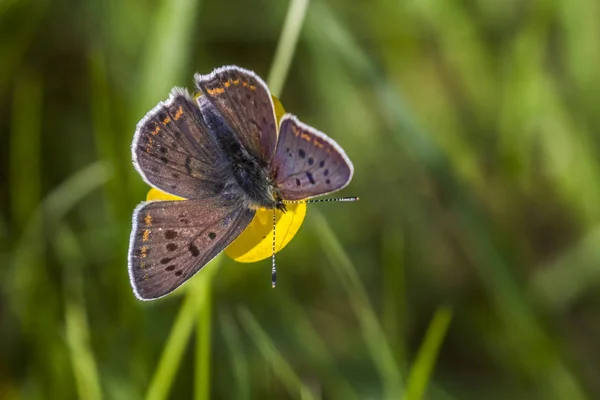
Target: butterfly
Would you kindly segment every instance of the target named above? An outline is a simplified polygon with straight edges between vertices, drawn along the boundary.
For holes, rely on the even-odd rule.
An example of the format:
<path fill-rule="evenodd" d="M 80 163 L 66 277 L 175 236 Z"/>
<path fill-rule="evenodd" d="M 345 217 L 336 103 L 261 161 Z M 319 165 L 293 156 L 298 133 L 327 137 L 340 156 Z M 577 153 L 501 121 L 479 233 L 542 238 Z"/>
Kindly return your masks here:
<path fill-rule="evenodd" d="M 173 88 L 168 99 L 154 107 L 137 125 L 132 144 L 132 163 L 147 184 L 163 191 L 187 199 L 180 201 L 153 201 L 140 203 L 134 210 L 128 257 L 129 276 L 136 298 L 150 300 L 165 296 L 182 285 L 237 238 L 250 223 L 258 208 L 286 211 L 286 202 L 302 201 L 337 191 L 347 186 L 353 177 L 353 165 L 341 147 L 325 134 L 303 123 L 291 114 L 286 114 L 277 122 L 273 101 L 267 86 L 261 78 L 251 71 L 235 66 L 224 66 L 207 75 L 195 74 L 194 80 L 198 95 L 194 98 L 183 88 Z M 272 279 L 275 285 L 275 266 L 273 262 Z"/>

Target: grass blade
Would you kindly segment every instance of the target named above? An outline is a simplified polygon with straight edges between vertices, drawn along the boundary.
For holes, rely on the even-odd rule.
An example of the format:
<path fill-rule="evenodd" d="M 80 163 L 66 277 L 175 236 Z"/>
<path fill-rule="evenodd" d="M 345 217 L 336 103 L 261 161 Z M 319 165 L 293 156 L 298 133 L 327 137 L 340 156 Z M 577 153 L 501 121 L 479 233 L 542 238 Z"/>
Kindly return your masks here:
<path fill-rule="evenodd" d="M 187 283 L 187 291 L 186 296 L 177 316 L 153 377 L 150 383 L 146 398 L 148 400 L 159 400 L 168 398 L 169 393 L 175 376 L 179 368 L 184 351 L 187 345 L 199 313 L 207 306 L 207 298 L 204 293 L 210 285 L 212 280 L 212 275 L 220 263 L 223 256 L 220 255 L 207 265 L 203 269 L 196 277 Z"/>
<path fill-rule="evenodd" d="M 122 132 L 114 127 L 113 115 L 106 61 L 103 52 L 96 48 L 91 51 L 88 56 L 88 66 L 90 85 L 90 96 L 92 123 L 97 156 L 115 170 L 113 177 L 105 186 L 105 198 L 110 212 L 121 221 L 127 218 L 131 212 L 130 206 L 122 201 L 123 189 L 129 186 L 127 180 L 128 173 L 131 169 L 130 152 L 128 147 L 121 146 L 121 141 Z"/>
<path fill-rule="evenodd" d="M 353 387 L 343 375 L 339 371 L 335 363 L 335 359 L 328 348 L 327 344 L 321 337 L 305 313 L 295 302 L 289 301 L 282 301 L 281 305 L 281 309 L 286 310 L 282 315 L 283 319 L 283 325 L 288 327 L 287 332 L 295 341 L 297 346 L 312 360 L 312 365 L 316 364 L 315 371 L 319 376 L 323 376 L 334 390 L 328 390 L 328 394 L 334 398 L 341 398 L 350 400 L 359 398 L 358 394 L 354 392 Z"/>
<path fill-rule="evenodd" d="M 193 26 L 197 16 L 197 10 L 201 2 L 200 0 L 161 0 L 154 24 L 154 28 L 149 31 L 153 33 L 148 39 L 146 52 L 142 65 L 139 98 L 139 102 L 136 103 L 139 107 L 136 117 L 146 112 L 148 108 L 158 101 L 163 99 L 173 86 L 174 82 L 178 82 L 186 66 L 190 52 L 188 48 Z"/>
<path fill-rule="evenodd" d="M 83 293 L 84 289 L 81 271 L 85 260 L 81 249 L 73 232 L 65 225 L 61 225 L 52 237 L 55 250 L 64 267 L 63 273 L 64 281 L 65 332 L 67 345 L 73 369 L 78 398 L 86 400 L 98 400 L 102 398 L 102 394 L 99 376 L 91 345 L 89 326 Z"/>
<path fill-rule="evenodd" d="M 315 399 L 310 389 L 306 386 L 295 372 L 292 367 L 285 359 L 251 313 L 246 308 L 242 308 L 239 312 L 239 316 L 243 326 L 252 338 L 263 356 L 271 365 L 275 374 L 276 374 L 292 396 L 296 395 L 299 390 L 302 399 Z"/>
<path fill-rule="evenodd" d="M 370 350 L 373 359 L 384 382 L 384 388 L 385 398 L 398 398 L 402 390 L 402 384 L 401 373 L 394 359 L 392 351 L 374 311 L 371 306 L 365 289 L 361 283 L 355 267 L 348 256 L 326 220 L 319 211 L 313 210 L 315 221 L 315 232 L 318 237 L 325 253 L 349 295 L 349 301 L 360 323 L 363 336 Z"/>
<path fill-rule="evenodd" d="M 104 164 L 97 162 L 86 167 L 75 173 L 46 196 L 29 220 L 23 233 L 13 253 L 10 270 L 14 274 L 5 287 L 12 292 L 18 292 L 24 289 L 30 288 L 35 277 L 31 270 L 31 260 L 42 253 L 45 241 L 37 239 L 44 221 L 46 232 L 53 232 L 57 225 L 74 206 L 86 196 L 106 182 L 110 176 L 110 171 Z"/>
<path fill-rule="evenodd" d="M 212 313 L 212 286 L 210 280 L 203 285 L 202 290 L 196 288 L 204 297 L 204 304 L 199 313 L 196 328 L 195 378 L 194 382 L 195 390 L 195 400 L 206 400 L 210 398 L 210 373 L 211 351 Z"/>
<path fill-rule="evenodd" d="M 33 212 L 40 199 L 41 182 L 40 169 L 40 142 L 42 107 L 42 82 L 36 74 L 24 70 L 16 79 L 12 107 L 10 146 L 10 178 L 12 215 L 18 227 L 22 229 Z"/>
<path fill-rule="evenodd" d="M 273 95 L 279 97 L 282 91 L 294 53 L 310 0 L 291 0 L 278 44 L 267 81 L 270 90 Z"/>
<path fill-rule="evenodd" d="M 383 233 L 381 250 L 382 256 L 383 281 L 382 284 L 382 298 L 383 302 L 381 319 L 383 328 L 391 347 L 394 351 L 395 359 L 400 365 L 405 358 L 406 350 L 406 339 L 407 311 L 408 309 L 406 295 L 406 276 L 404 256 L 405 248 L 405 238 L 399 232 L 389 228 Z"/>
<path fill-rule="evenodd" d="M 539 390 L 560 393 L 566 398 L 581 399 L 585 396 L 576 377 L 563 364 L 557 351 L 547 351 L 553 348 L 550 338 L 543 330 L 524 294 L 511 275 L 509 268 L 474 200 L 469 190 L 458 177 L 447 157 L 430 138 L 414 121 L 400 93 L 384 77 L 369 58 L 358 46 L 350 34 L 322 1 L 314 4 L 310 17 L 315 29 L 331 48 L 336 50 L 356 76 L 363 78 L 374 88 L 376 100 L 383 116 L 394 132 L 393 136 L 398 145 L 422 165 L 447 197 L 450 207 L 456 214 L 470 247 L 474 252 L 475 263 L 479 277 L 486 286 L 493 302 L 509 332 L 514 335 L 513 342 L 519 344 L 513 350 L 531 363 L 526 366 L 528 374 L 539 382 Z M 543 362 L 535 353 L 544 353 Z"/>
<path fill-rule="evenodd" d="M 552 262 L 539 268 L 531 281 L 532 295 L 533 299 L 539 304 L 554 312 L 566 310 L 577 299 L 597 285 L 600 279 L 600 266 L 598 262 L 600 258 L 600 249 L 597 245 L 600 241 L 600 227 L 596 227 L 589 232 L 577 243 Z"/>
<path fill-rule="evenodd" d="M 233 367 L 233 371 L 235 378 L 236 395 L 235 398 L 241 400 L 246 400 L 250 399 L 250 382 L 247 359 L 241 339 L 238 330 L 232 317 L 227 314 L 222 314 L 220 321 L 223 335 L 230 351 L 230 362 Z"/>
<path fill-rule="evenodd" d="M 447 307 L 439 307 L 436 311 L 427 331 L 425 338 L 422 344 L 414 364 L 411 369 L 407 383 L 407 387 L 404 398 L 407 400 L 418 400 L 422 399 L 434 367 L 438 353 L 452 318 L 452 310 Z"/>

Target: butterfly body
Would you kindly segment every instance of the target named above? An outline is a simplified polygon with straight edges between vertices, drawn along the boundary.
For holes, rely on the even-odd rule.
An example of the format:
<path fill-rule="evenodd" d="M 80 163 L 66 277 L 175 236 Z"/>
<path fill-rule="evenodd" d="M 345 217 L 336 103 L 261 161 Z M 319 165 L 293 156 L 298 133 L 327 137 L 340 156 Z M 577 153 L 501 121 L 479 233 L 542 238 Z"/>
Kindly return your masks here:
<path fill-rule="evenodd" d="M 195 81 L 199 94 L 195 99 L 183 89 L 175 88 L 167 101 L 160 103 L 138 123 L 132 146 L 132 156 L 135 167 L 147 183 L 163 191 L 189 200 L 141 203 L 134 212 L 129 254 L 129 275 L 135 295 L 142 300 L 158 299 L 176 289 L 231 243 L 247 227 L 259 208 L 286 210 L 283 200 L 300 200 L 340 190 L 350 182 L 353 171 L 352 164 L 340 147 L 324 134 L 287 114 L 277 123 L 271 96 L 265 83 L 251 71 L 236 67 L 222 67 L 207 75 L 195 75 Z"/>
<path fill-rule="evenodd" d="M 226 183 L 221 194 L 237 196 L 241 200 L 244 207 L 252 209 L 262 208 L 274 208 L 277 203 L 274 193 L 274 187 L 269 175 L 269 164 L 260 159 L 258 155 L 250 153 L 243 145 L 234 131 L 210 103 L 207 99 L 201 96 L 197 100 L 207 126 L 213 134 L 224 157 L 222 179 Z"/>
<path fill-rule="evenodd" d="M 264 208 L 271 209 L 276 207 L 278 202 L 276 195 L 274 183 L 270 178 L 270 173 L 269 166 L 257 160 L 250 158 L 235 160 L 231 163 L 231 168 L 235 183 L 232 187 L 232 190 L 238 190 L 242 199 L 244 200 L 244 206 L 251 209 Z"/>

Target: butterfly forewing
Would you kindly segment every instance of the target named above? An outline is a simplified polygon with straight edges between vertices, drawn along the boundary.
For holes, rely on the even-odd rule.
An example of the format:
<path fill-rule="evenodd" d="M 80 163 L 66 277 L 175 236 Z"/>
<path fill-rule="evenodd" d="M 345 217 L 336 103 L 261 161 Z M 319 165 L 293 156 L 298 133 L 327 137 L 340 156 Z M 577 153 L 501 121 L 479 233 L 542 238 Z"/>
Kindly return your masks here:
<path fill-rule="evenodd" d="M 253 156 L 263 161 L 268 165 L 271 161 L 275 151 L 277 139 L 277 124 L 272 100 L 266 84 L 254 72 L 237 67 L 230 66 L 217 69 L 209 75 L 196 74 L 195 81 L 197 88 L 214 106 L 218 112 L 222 116 L 237 135 L 239 140 L 247 151 Z"/>
<path fill-rule="evenodd" d="M 161 201 L 142 203 L 134 212 L 129 254 L 129 272 L 131 283 L 138 298 L 148 300 L 159 298 L 173 291 L 186 281 L 226 247 L 244 230 L 253 218 L 255 211 L 239 207 L 236 203 L 214 198 L 207 200 Z"/>
<path fill-rule="evenodd" d="M 198 106 L 184 89 L 174 89 L 166 102 L 161 102 L 142 119 L 136 129 L 132 149 L 134 163 L 140 173 L 149 184 L 169 193 L 186 198 L 203 198 L 215 195 L 222 187 L 222 170 L 218 170 L 216 166 L 224 163 L 226 159 L 213 135 L 204 122 Z"/>
<path fill-rule="evenodd" d="M 279 136 L 276 153 L 272 167 L 275 172 L 277 189 L 284 200 L 299 200 L 334 192 L 343 188 L 350 182 L 353 174 L 353 168 L 352 164 L 339 145 L 324 134 L 301 122 L 294 116 L 287 114 L 281 120 Z"/>

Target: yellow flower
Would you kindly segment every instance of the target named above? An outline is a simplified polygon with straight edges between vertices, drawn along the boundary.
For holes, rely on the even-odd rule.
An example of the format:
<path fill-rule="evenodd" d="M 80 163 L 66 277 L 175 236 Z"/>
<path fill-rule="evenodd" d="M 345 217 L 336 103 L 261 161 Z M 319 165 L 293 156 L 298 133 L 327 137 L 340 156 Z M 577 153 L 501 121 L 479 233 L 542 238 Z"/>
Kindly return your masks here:
<path fill-rule="evenodd" d="M 246 229 L 225 249 L 225 253 L 234 260 L 240 262 L 256 262 L 271 257 L 272 251 L 273 211 L 268 209 L 258 209 L 253 219 Z M 306 214 L 306 203 L 286 204 L 287 212 L 283 214 L 280 210 L 276 212 L 276 237 L 275 252 L 282 250 L 293 238 L 301 226 Z M 152 187 L 147 195 L 147 200 L 184 200 L 186 199 L 166 193 Z M 285 111 L 278 99 L 272 95 L 276 116 L 278 120 L 284 115 Z"/>

